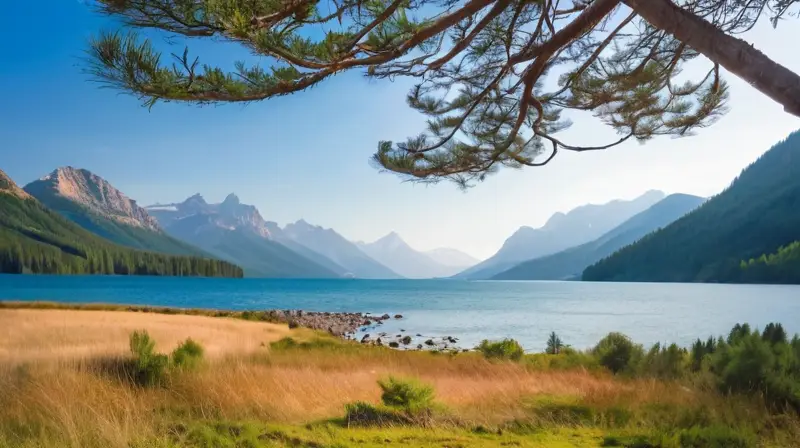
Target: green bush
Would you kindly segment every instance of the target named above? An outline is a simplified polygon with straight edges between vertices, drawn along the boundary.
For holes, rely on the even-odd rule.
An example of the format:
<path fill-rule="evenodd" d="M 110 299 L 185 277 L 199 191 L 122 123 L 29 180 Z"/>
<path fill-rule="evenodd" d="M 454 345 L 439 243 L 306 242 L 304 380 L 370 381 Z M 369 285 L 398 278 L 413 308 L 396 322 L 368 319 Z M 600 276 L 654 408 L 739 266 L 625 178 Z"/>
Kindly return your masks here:
<path fill-rule="evenodd" d="M 505 340 L 492 342 L 488 340 L 483 340 L 477 348 L 483 355 L 486 359 L 506 359 L 516 361 L 520 360 L 524 354 L 524 349 L 516 340 L 512 339 L 503 339 Z"/>
<path fill-rule="evenodd" d="M 643 351 L 641 346 L 635 344 L 626 336 L 620 333 L 612 332 L 602 339 L 594 348 L 592 352 L 597 358 L 600 364 L 615 373 L 619 373 L 629 369 L 636 364 L 641 357 Z"/>
<path fill-rule="evenodd" d="M 201 363 L 204 353 L 204 351 L 201 345 L 191 339 L 188 339 L 172 352 L 172 361 L 174 366 L 183 369 L 194 369 Z"/>
<path fill-rule="evenodd" d="M 674 343 L 665 348 L 658 343 L 656 343 L 641 360 L 637 369 L 637 373 L 648 376 L 667 379 L 677 379 L 684 375 L 686 371 L 688 353 L 686 350 L 679 347 Z"/>
<path fill-rule="evenodd" d="M 384 405 L 411 413 L 414 413 L 431 410 L 434 398 L 434 391 L 432 387 L 413 379 L 398 379 L 390 376 L 388 379 L 377 382 L 382 390 L 381 398 Z"/>
<path fill-rule="evenodd" d="M 134 361 L 133 378 L 136 383 L 143 386 L 153 386 L 163 383 L 166 377 L 168 362 L 168 356 L 155 352 L 155 341 L 151 339 L 147 331 L 144 330 L 140 332 L 135 331 L 131 334 L 129 342 L 131 352 L 134 357 Z"/>

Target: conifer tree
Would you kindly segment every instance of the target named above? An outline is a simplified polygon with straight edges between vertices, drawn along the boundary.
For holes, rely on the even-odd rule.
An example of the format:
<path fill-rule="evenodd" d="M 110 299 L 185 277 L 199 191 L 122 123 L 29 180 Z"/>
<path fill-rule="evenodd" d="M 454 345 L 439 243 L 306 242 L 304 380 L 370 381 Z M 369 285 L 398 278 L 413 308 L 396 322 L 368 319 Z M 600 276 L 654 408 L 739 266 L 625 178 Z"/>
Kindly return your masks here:
<path fill-rule="evenodd" d="M 777 23 L 796 14 L 799 2 L 788 0 L 424 0 L 97 0 L 100 12 L 122 19 L 133 31 L 99 35 L 90 46 L 90 71 L 96 79 L 141 98 L 148 107 L 162 100 L 195 103 L 251 102 L 302 91 L 346 70 L 361 70 L 371 78 L 410 77 L 418 81 L 407 96 L 408 105 L 429 117 L 426 130 L 401 142 L 380 141 L 373 159 L 378 166 L 415 181 L 434 182 L 446 178 L 467 186 L 502 167 L 542 166 L 552 160 L 559 150 L 583 151 L 607 149 L 629 140 L 644 142 L 661 135 L 684 136 L 713 123 L 725 110 L 728 89 L 720 74 L 722 67 L 779 103 L 789 113 L 800 116 L 800 77 L 738 37 L 764 19 Z M 269 61 L 269 68 L 237 62 L 232 72 L 204 64 L 186 49 L 170 56 L 160 54 L 150 42 L 135 35 L 136 28 L 158 30 L 171 34 L 236 42 Z M 558 133 L 570 125 L 574 117 L 599 120 L 617 131 L 618 139 L 580 147 L 561 138 Z M 687 62 L 697 59 L 705 63 L 706 71 L 693 79 L 677 80 Z"/>

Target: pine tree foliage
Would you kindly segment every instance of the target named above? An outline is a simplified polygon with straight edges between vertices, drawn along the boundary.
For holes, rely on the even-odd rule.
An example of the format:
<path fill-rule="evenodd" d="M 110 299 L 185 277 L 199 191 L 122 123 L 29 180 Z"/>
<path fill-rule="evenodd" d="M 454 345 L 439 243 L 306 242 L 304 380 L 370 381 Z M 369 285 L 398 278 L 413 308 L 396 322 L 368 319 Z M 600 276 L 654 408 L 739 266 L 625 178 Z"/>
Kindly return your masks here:
<path fill-rule="evenodd" d="M 734 36 L 752 28 L 760 18 L 777 21 L 794 13 L 792 0 L 329 0 L 97 0 L 100 12 L 122 19 L 130 28 L 153 29 L 189 37 L 213 38 L 239 43 L 256 55 L 268 58 L 269 68 L 238 62 L 232 72 L 205 64 L 187 49 L 167 57 L 133 31 L 102 34 L 91 43 L 90 70 L 96 79 L 141 98 L 148 107 L 162 100 L 196 103 L 251 102 L 301 91 L 345 70 L 362 69 L 371 78 L 411 77 L 418 81 L 407 96 L 408 105 L 428 117 L 426 130 L 402 142 L 380 141 L 373 161 L 380 167 L 416 181 L 434 182 L 447 177 L 466 187 L 502 167 L 542 166 L 562 150 L 582 151 L 603 149 L 631 140 L 643 142 L 662 135 L 684 136 L 715 121 L 724 111 L 729 91 L 720 76 L 720 65 L 738 75 L 783 105 L 791 113 L 800 114 L 800 78 Z M 557 134 L 572 123 L 565 112 L 587 112 L 616 131 L 619 139 L 594 146 L 577 146 L 561 139 Z M 704 53 L 707 70 L 695 79 L 681 76 L 685 64 Z"/>

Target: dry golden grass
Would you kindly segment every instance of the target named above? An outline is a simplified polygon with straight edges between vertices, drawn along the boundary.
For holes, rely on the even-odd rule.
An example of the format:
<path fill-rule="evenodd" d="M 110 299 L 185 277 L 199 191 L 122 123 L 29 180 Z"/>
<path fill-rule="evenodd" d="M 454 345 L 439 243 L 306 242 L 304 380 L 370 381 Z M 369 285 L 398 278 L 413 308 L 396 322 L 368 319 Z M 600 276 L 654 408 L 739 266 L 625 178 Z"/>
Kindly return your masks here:
<path fill-rule="evenodd" d="M 42 446 L 88 447 L 129 447 L 135 441 L 164 435 L 164 421 L 192 421 L 198 419 L 259 420 L 288 425 L 343 416 L 345 404 L 357 401 L 380 402 L 380 391 L 376 381 L 389 375 L 415 377 L 434 386 L 437 401 L 447 408 L 447 415 L 460 425 L 499 424 L 516 419 L 535 418 L 535 403 L 553 399 L 588 404 L 599 410 L 621 405 L 630 410 L 651 405 L 675 405 L 685 408 L 703 406 L 709 412 L 725 412 L 726 402 L 718 395 L 698 390 L 691 391 L 674 383 L 648 380 L 622 381 L 607 374 L 578 370 L 535 370 L 518 363 L 487 361 L 475 352 L 455 355 L 397 351 L 376 347 L 365 347 L 322 337 L 326 343 L 308 348 L 268 349 L 261 345 L 288 336 L 301 340 L 321 337 L 305 329 L 289 330 L 287 326 L 225 318 L 105 311 L 42 310 L 0 310 L 0 447 L 4 447 L 4 434 L 15 433 L 46 441 Z M 156 341 L 158 351 L 167 352 L 189 336 L 202 344 L 210 357 L 197 372 L 174 372 L 165 387 L 138 388 L 122 380 L 92 361 L 127 355 L 130 332 L 145 328 Z"/>
<path fill-rule="evenodd" d="M 155 338 L 161 351 L 169 351 L 187 338 L 201 342 L 210 358 L 231 354 L 243 354 L 257 351 L 262 345 L 279 339 L 289 334 L 289 328 L 284 325 L 200 316 L 108 311 L 46 310 L 27 309 L 0 309 L 0 365 L 54 361 L 63 361 L 127 355 L 129 336 L 132 331 L 145 329 Z"/>

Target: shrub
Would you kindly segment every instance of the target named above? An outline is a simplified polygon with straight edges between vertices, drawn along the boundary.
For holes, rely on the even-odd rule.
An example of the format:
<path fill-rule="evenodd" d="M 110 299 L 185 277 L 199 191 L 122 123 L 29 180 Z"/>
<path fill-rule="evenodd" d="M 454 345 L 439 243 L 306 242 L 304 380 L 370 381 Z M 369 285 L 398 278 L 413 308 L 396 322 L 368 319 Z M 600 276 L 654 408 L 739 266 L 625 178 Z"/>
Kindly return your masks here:
<path fill-rule="evenodd" d="M 194 369 L 199 365 L 203 358 L 204 350 L 201 345 L 191 339 L 188 339 L 172 352 L 172 361 L 175 367 L 186 369 Z"/>
<path fill-rule="evenodd" d="M 288 323 L 288 328 L 291 329 L 295 329 L 300 327 L 299 323 L 298 322 L 294 320 L 290 320 Z"/>
<path fill-rule="evenodd" d="M 168 356 L 155 352 L 155 341 L 151 339 L 147 331 L 144 330 L 140 332 L 134 331 L 130 337 L 130 350 L 134 357 L 134 361 L 133 378 L 136 383 L 143 386 L 153 386 L 164 382 L 168 365 Z"/>
<path fill-rule="evenodd" d="M 629 368 L 634 365 L 641 356 L 642 352 L 641 346 L 636 345 L 626 336 L 620 333 L 611 332 L 599 342 L 592 351 L 594 355 L 598 358 L 599 363 L 610 370 L 614 373 L 618 373 Z"/>
<path fill-rule="evenodd" d="M 483 355 L 486 359 L 505 359 L 517 361 L 521 359 L 524 354 L 524 350 L 520 344 L 514 339 L 505 339 L 501 341 L 492 342 L 484 339 L 477 348 Z"/>
<path fill-rule="evenodd" d="M 430 410 L 433 404 L 434 395 L 434 391 L 432 387 L 413 379 L 398 379 L 390 376 L 388 379 L 377 382 L 382 390 L 381 398 L 384 405 L 394 408 L 400 409 L 410 413 L 415 413 Z"/>
<path fill-rule="evenodd" d="M 680 377 L 684 374 L 687 357 L 687 351 L 679 347 L 674 343 L 665 348 L 658 343 L 656 343 L 643 358 L 638 367 L 638 373 L 644 375 L 668 379 L 675 379 Z"/>

